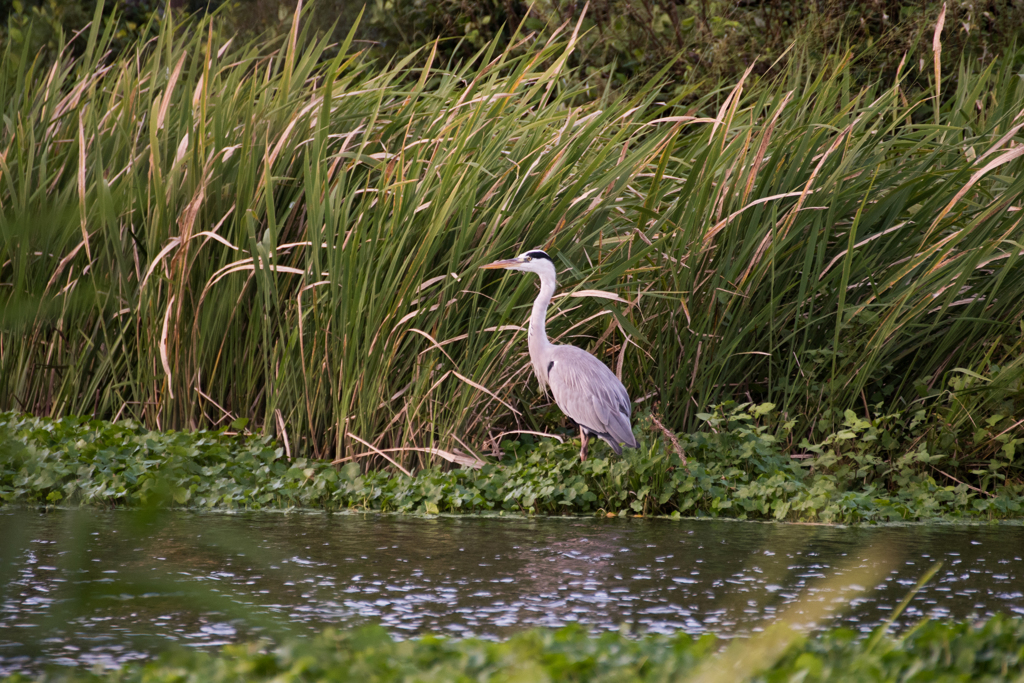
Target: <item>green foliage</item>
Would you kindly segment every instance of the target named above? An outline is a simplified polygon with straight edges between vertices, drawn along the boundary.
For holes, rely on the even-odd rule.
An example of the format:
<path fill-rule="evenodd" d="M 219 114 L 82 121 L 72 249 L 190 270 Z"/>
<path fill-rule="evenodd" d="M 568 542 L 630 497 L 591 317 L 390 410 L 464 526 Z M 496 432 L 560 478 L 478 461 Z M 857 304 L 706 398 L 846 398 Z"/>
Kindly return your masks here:
<path fill-rule="evenodd" d="M 580 463 L 575 444 L 505 442 L 507 456 L 478 470 L 426 468 L 413 477 L 381 471 L 364 472 L 354 461 L 337 466 L 304 458 L 289 459 L 265 437 L 237 437 L 224 432 L 154 433 L 130 421 L 116 424 L 72 418 L 52 420 L 5 414 L 0 419 L 0 499 L 9 504 L 62 505 L 170 506 L 209 509 L 301 507 L 413 513 L 485 513 L 696 516 L 851 523 L 942 518 L 997 519 L 1021 516 L 1024 487 L 1016 475 L 1008 481 L 1004 470 L 986 470 L 985 490 L 954 481 L 936 481 L 927 449 L 921 446 L 880 467 L 878 429 L 851 417 L 851 425 L 807 450 L 820 454 L 816 459 L 795 459 L 786 452 L 784 436 L 769 431 L 768 424 L 776 416 L 770 405 L 723 406 L 704 416 L 710 430 L 680 436 L 688 463 L 649 430 L 641 434 L 641 447 L 620 458 L 595 457 Z M 862 472 L 871 466 L 879 469 L 870 480 Z"/>
<path fill-rule="evenodd" d="M 590 0 L 583 15 L 584 4 L 573 0 L 543 0 L 536 2 L 505 0 L 374 0 L 368 20 L 385 47 L 381 52 L 403 54 L 441 38 L 441 54 L 463 59 L 494 40 L 504 49 L 511 30 L 521 24 L 544 42 L 564 24 L 574 25 L 581 19 L 581 40 L 572 61 L 585 73 L 612 87 L 632 87 L 667 66 L 670 77 L 665 89 L 672 94 L 706 94 L 735 81 L 752 65 L 754 80 L 765 74 L 773 63 L 794 61 L 811 74 L 828 68 L 831 54 L 850 52 L 849 85 L 854 91 L 881 81 L 893 81 L 902 57 L 918 66 L 903 87 L 916 91 L 928 89 L 934 61 L 931 40 L 943 2 L 939 0 L 875 0 L 867 4 L 816 0 L 767 0 L 762 2 L 637 0 Z M 1004 54 L 1024 39 L 1024 8 L 1011 0 L 988 0 L 980 2 L 947 3 L 943 47 L 947 60 L 972 59 L 987 63 L 996 55 Z"/>
<path fill-rule="evenodd" d="M 328 499 L 325 491 L 334 469 L 321 466 L 315 482 L 302 461 L 287 464 L 280 449 L 270 447 L 268 438 L 245 438 L 226 435 L 222 432 L 168 433 L 151 432 L 130 421 L 115 424 L 71 418 L 58 421 L 5 417 L 0 429 L 7 442 L 3 456 L 3 499 L 7 502 L 26 502 L 34 504 L 150 506 L 183 506 L 210 508 L 314 506 Z"/>
<path fill-rule="evenodd" d="M 575 625 L 554 631 L 533 629 L 499 642 L 474 639 L 456 640 L 431 636 L 397 642 L 378 626 L 347 632 L 328 629 L 315 638 L 289 641 L 276 646 L 264 642 L 226 646 L 216 654 L 187 649 L 171 652 L 152 662 L 130 664 L 115 672 L 55 671 L 36 680 L 174 683 L 181 681 L 294 681 L 351 680 L 398 681 L 414 680 L 443 681 L 505 680 L 514 681 L 648 681 L 685 680 L 699 665 L 714 659 L 717 642 L 713 636 L 700 637 L 647 635 L 637 639 L 617 632 L 591 636 Z M 885 637 L 876 644 L 855 637 L 855 632 L 839 629 L 792 644 L 777 662 L 765 662 L 753 681 L 838 681 L 947 680 L 1002 681 L 1024 674 L 1024 620 L 996 616 L 980 624 L 925 622 L 900 638 Z M 11 683 L 34 680 L 18 675 L 5 679 Z"/>
<path fill-rule="evenodd" d="M 774 75 L 770 65 L 795 61 L 811 74 L 827 67 L 831 54 L 850 52 L 850 86 L 855 90 L 880 81 L 893 81 L 903 55 L 916 67 L 903 86 L 915 92 L 929 89 L 933 65 L 931 36 L 943 4 L 942 0 L 874 0 L 869 3 L 849 3 L 832 0 L 796 0 L 669 2 L 665 0 L 589 0 L 577 49 L 569 61 L 593 83 L 592 95 L 609 88 L 635 88 L 666 65 L 671 78 L 663 84 L 666 93 L 685 94 L 694 100 L 717 91 L 724 98 L 723 84 L 733 83 L 753 64 L 751 80 Z M 584 3 L 561 0 L 375 0 L 365 4 L 366 21 L 358 20 L 364 5 L 340 0 L 317 0 L 306 19 L 316 33 L 340 44 L 354 27 L 356 40 L 382 62 L 401 60 L 438 40 L 438 51 L 444 63 L 472 60 L 477 51 L 493 44 L 498 53 L 514 46 L 513 32 L 518 26 L 537 38 L 517 48 L 529 51 L 532 42 L 547 44 L 564 24 L 574 25 L 581 17 Z M 943 48 L 947 62 L 965 59 L 987 64 L 996 56 L 1007 53 L 1024 38 L 1024 9 L 1015 0 L 975 0 L 947 4 Z M 95 0 L 0 0 L 0 35 L 33 56 L 44 46 L 50 59 L 64 45 L 61 36 L 71 36 L 82 30 L 94 15 Z M 196 18 L 217 7 L 225 36 L 285 36 L 297 3 L 293 0 L 236 0 L 229 3 L 173 0 L 169 7 L 182 19 L 191 14 Z M 114 52 L 127 49 L 133 40 L 154 37 L 150 22 L 165 11 L 167 3 L 150 0 L 107 1 L 102 24 L 112 31 Z M 86 38 L 81 36 L 73 48 L 80 53 L 85 48 Z"/>
<path fill-rule="evenodd" d="M 4 23 L 0 27 L 0 42 L 11 53 L 5 61 L 4 76 L 11 77 L 18 72 L 21 60 L 27 60 L 26 69 L 34 62 L 47 68 L 62 49 L 80 55 L 87 49 L 90 22 L 96 19 L 101 31 L 109 36 L 108 49 L 119 52 L 138 42 L 144 42 L 155 36 L 160 14 L 166 9 L 166 3 L 158 0 L 126 0 L 122 2 L 107 0 L 101 6 L 94 0 L 0 0 L 0 15 Z M 178 12 L 177 20 L 184 20 L 184 13 Z"/>

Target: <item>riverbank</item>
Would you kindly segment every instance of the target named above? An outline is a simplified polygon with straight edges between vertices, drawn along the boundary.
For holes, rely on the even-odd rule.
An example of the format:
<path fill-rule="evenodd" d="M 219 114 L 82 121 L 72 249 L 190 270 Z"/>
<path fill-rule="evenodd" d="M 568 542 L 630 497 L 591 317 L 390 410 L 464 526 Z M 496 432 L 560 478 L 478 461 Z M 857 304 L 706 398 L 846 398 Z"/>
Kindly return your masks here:
<path fill-rule="evenodd" d="M 168 506 L 201 509 L 253 509 L 298 508 L 435 514 L 497 512 L 556 515 L 703 517 L 833 523 L 944 520 L 986 521 L 1021 517 L 1023 485 L 994 471 L 986 489 L 943 475 L 941 453 L 892 447 L 896 457 L 871 449 L 884 441 L 870 423 L 850 424 L 816 444 L 803 444 L 799 450 L 758 423 L 770 411 L 762 406 L 737 406 L 708 415 L 708 431 L 680 434 L 673 445 L 649 419 L 638 420 L 640 447 L 619 458 L 604 449 L 580 463 L 575 443 L 546 439 L 535 442 L 504 441 L 501 459 L 491 458 L 479 469 L 426 468 L 411 476 L 389 470 L 364 471 L 356 461 L 338 463 L 301 457 L 289 459 L 284 449 L 267 437 L 231 435 L 225 431 L 155 432 L 130 421 L 114 423 L 76 418 L 54 420 L 7 413 L 0 416 L 0 498 L 6 505 L 135 507 Z"/>

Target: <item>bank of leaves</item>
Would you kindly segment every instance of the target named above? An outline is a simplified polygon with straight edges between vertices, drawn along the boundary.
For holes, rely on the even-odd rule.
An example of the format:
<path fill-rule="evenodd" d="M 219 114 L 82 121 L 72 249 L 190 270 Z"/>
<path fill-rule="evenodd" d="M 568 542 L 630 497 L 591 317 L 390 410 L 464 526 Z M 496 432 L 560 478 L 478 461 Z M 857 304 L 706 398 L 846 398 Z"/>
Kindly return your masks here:
<path fill-rule="evenodd" d="M 616 632 L 591 637 L 581 627 L 527 631 L 500 642 L 471 639 L 457 640 L 428 636 L 396 643 L 380 626 L 347 632 L 328 629 L 314 639 L 292 641 L 275 647 L 261 642 L 226 646 L 217 654 L 182 649 L 151 663 L 129 665 L 119 671 L 100 673 L 79 671 L 55 673 L 37 680 L 148 682 L 209 681 L 318 681 L 322 680 L 427 681 L 510 680 L 549 681 L 643 681 L 686 680 L 715 658 L 716 640 L 711 635 L 695 639 L 685 634 L 671 636 L 651 635 L 637 639 Z M 853 631 L 841 629 L 795 643 L 775 662 L 766 661 L 753 680 L 850 681 L 940 680 L 1003 681 L 1023 674 L 1024 621 L 997 616 L 980 625 L 927 623 L 898 638 L 857 639 Z M 16 675 L 8 682 L 34 680 Z"/>
<path fill-rule="evenodd" d="M 1010 440 L 1010 458 L 969 485 L 940 469 L 946 457 L 923 442 L 912 448 L 890 444 L 898 427 L 913 428 L 893 416 L 867 422 L 849 414 L 843 428 L 816 444 L 791 444 L 785 437 L 786 423 L 769 430 L 772 405 L 721 406 L 705 416 L 706 430 L 680 435 L 676 445 L 667 444 L 648 418 L 640 417 L 640 448 L 617 458 L 601 446 L 594 457 L 580 463 L 574 442 L 503 442 L 504 454 L 478 470 L 426 468 L 413 477 L 383 470 L 365 471 L 355 462 L 336 464 L 302 457 L 291 459 L 267 437 L 231 435 L 225 431 L 153 432 L 132 421 L 113 423 L 76 418 L 54 420 L 7 413 L 0 417 L 0 501 L 28 505 L 171 506 L 210 509 L 308 508 L 411 513 L 487 513 L 686 516 L 845 523 L 951 518 L 998 519 L 1020 516 L 1024 486 L 1011 473 L 1014 442 Z"/>

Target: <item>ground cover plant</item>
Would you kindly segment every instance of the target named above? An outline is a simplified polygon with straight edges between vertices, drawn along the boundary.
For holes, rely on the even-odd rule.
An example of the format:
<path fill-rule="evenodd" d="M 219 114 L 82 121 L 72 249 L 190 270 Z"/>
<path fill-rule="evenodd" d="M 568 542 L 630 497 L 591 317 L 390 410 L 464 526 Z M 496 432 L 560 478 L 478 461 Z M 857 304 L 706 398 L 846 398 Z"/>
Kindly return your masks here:
<path fill-rule="evenodd" d="M 840 523 L 941 519 L 988 520 L 1020 517 L 1024 487 L 996 469 L 989 471 L 984 490 L 952 479 L 937 467 L 946 458 L 923 447 L 897 458 L 886 457 L 877 426 L 852 423 L 808 452 L 824 460 L 847 454 L 854 465 L 814 467 L 814 459 L 794 459 L 761 423 L 770 406 L 735 406 L 706 416 L 713 430 L 681 435 L 671 445 L 648 420 L 642 420 L 640 448 L 618 459 L 609 453 L 580 462 L 574 444 L 506 442 L 507 455 L 477 470 L 426 468 L 413 477 L 381 471 L 364 472 L 354 461 L 337 466 L 322 460 L 289 457 L 267 437 L 242 438 L 221 432 L 157 433 L 130 422 L 115 424 L 73 418 L 57 420 L 0 415 L 0 501 L 8 505 L 150 507 L 167 505 L 197 509 L 248 509 L 307 508 L 436 514 L 441 513 L 639 515 L 686 516 Z"/>
<path fill-rule="evenodd" d="M 317 638 L 272 645 L 256 643 L 226 646 L 217 654 L 182 649 L 152 662 L 129 665 L 115 672 L 59 671 L 37 677 L 14 675 L 6 681 L 118 681 L 175 682 L 184 680 L 223 681 L 305 681 L 366 679 L 380 681 L 428 680 L 433 681 L 480 680 L 565 681 L 654 681 L 677 680 L 727 681 L 748 680 L 859 681 L 934 680 L 1008 681 L 1024 675 L 1024 621 L 996 616 L 981 624 L 927 622 L 898 637 L 857 639 L 853 631 L 840 629 L 801 639 L 738 676 L 732 668 L 720 669 L 714 653 L 718 645 L 712 635 L 693 640 L 689 635 L 631 637 L 616 632 L 589 637 L 581 627 L 570 627 L 555 631 L 530 630 L 500 642 L 473 639 L 455 640 L 430 636 L 397 642 L 381 628 L 366 628 L 349 633 L 329 629 Z"/>
<path fill-rule="evenodd" d="M 65 52 L 49 65 L 5 46 L 0 93 L 5 124 L 0 132 L 0 281 L 5 310 L 0 335 L 0 407 L 39 414 L 126 418 L 162 429 L 218 428 L 240 420 L 283 443 L 285 455 L 408 472 L 440 463 L 476 464 L 508 429 L 550 431 L 560 416 L 529 382 L 523 327 L 534 283 L 486 275 L 475 266 L 541 244 L 554 255 L 564 284 L 549 326 L 553 337 L 587 347 L 620 373 L 641 411 L 649 408 L 671 430 L 693 433 L 726 401 L 775 405 L 768 431 L 794 456 L 822 449 L 813 471 L 851 469 L 868 485 L 891 460 L 918 458 L 915 474 L 987 499 L 999 483 L 1019 484 L 1024 332 L 1022 83 L 1018 54 L 1007 54 L 980 71 L 973 62 L 943 64 L 936 30 L 933 93 L 904 93 L 901 78 L 920 65 L 904 64 L 894 81 L 855 91 L 843 56 L 813 74 L 793 62 L 756 88 L 730 83 L 721 105 L 662 102 L 657 81 L 625 97 L 596 93 L 566 66 L 579 37 L 572 24 L 549 45 L 519 33 L 525 53 L 487 48 L 459 66 L 441 63 L 429 48 L 389 67 L 370 65 L 347 44 L 331 47 L 303 32 L 298 15 L 284 43 L 247 43 L 222 36 L 215 21 L 178 26 L 168 17 L 152 41 L 110 57 L 111 32 L 94 23 L 80 58 Z M 885 457 L 846 447 L 851 428 L 877 432 Z M 918 445 L 971 434 L 969 448 L 946 444 L 916 457 Z"/>

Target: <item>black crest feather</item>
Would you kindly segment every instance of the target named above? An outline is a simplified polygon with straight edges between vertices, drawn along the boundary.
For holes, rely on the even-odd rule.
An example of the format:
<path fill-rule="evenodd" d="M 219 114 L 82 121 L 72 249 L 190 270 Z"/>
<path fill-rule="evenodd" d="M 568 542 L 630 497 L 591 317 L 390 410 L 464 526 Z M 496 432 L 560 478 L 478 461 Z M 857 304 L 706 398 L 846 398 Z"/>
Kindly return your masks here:
<path fill-rule="evenodd" d="M 553 263 L 553 261 L 549 255 L 545 252 L 541 250 L 533 250 L 525 253 L 526 255 L 534 259 L 545 259 Z"/>

